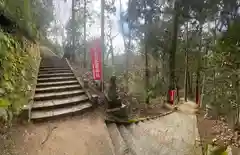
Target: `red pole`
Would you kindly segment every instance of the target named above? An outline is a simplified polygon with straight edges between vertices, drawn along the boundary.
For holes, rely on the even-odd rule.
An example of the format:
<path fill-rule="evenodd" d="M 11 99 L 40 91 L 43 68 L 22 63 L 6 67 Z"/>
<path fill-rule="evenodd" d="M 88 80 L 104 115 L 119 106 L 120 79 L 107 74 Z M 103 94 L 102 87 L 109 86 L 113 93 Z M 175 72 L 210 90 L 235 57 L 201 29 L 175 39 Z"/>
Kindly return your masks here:
<path fill-rule="evenodd" d="M 170 90 L 169 92 L 170 100 L 170 104 L 173 104 L 174 102 L 174 100 L 175 90 Z"/>

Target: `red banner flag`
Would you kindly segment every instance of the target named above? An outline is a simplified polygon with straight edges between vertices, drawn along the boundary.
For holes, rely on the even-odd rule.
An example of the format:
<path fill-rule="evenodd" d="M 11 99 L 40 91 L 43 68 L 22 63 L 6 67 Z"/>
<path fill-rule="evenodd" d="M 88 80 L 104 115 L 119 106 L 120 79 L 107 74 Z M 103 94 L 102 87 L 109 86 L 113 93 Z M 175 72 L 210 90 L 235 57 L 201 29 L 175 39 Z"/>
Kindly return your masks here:
<path fill-rule="evenodd" d="M 169 93 L 171 105 L 172 104 L 174 103 L 175 91 L 176 90 L 170 90 Z"/>
<path fill-rule="evenodd" d="M 91 57 L 93 78 L 95 80 L 100 80 L 102 79 L 101 74 L 102 76 L 102 69 L 101 52 L 102 52 L 101 48 L 101 44 L 100 39 L 95 39 L 97 40 L 94 40 L 91 48 L 90 49 L 90 53 Z"/>

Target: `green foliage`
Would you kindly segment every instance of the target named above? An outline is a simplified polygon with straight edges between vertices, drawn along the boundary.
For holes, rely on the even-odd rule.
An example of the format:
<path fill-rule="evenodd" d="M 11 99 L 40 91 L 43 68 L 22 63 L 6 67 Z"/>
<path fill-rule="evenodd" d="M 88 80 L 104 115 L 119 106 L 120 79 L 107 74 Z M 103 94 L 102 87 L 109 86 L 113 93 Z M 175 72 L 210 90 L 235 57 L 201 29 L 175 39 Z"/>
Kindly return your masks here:
<path fill-rule="evenodd" d="M 0 99 L 0 108 L 7 108 L 10 104 L 10 103 L 7 99 L 1 98 Z"/>
<path fill-rule="evenodd" d="M 228 152 L 226 151 L 227 149 L 227 147 L 223 146 L 213 146 L 209 144 L 207 148 L 208 150 L 207 151 L 207 155 L 228 155 Z"/>
<path fill-rule="evenodd" d="M 0 79 L 0 87 L 6 92 L 0 98 L 0 107 L 4 107 L 9 110 L 13 112 L 13 114 L 18 114 L 20 109 L 23 105 L 28 103 L 29 96 L 31 93 L 32 85 L 36 79 L 37 62 L 39 62 L 39 52 L 37 48 L 33 48 L 37 46 L 30 43 L 30 42 L 22 40 L 18 40 L 9 35 L 8 35 L 1 32 L 0 43 L 0 47 L 1 47 L 0 51 L 5 51 L 2 53 L 0 58 L 1 66 L 0 70 L 3 76 Z M 25 42 L 28 44 L 21 45 L 21 42 Z M 31 44 L 32 48 L 28 46 Z"/>
<path fill-rule="evenodd" d="M 53 8 L 52 1 L 45 2 L 43 1 L 41 2 L 37 0 L 2 0 L 0 3 L 0 10 L 3 11 L 3 15 L 14 22 L 21 29 L 21 33 L 22 33 L 26 36 L 34 40 L 40 36 L 40 32 L 46 34 L 46 29 L 49 25 L 50 23 L 53 19 Z"/>
<path fill-rule="evenodd" d="M 240 79 L 238 71 L 240 67 L 240 47 L 239 43 L 240 39 L 236 32 L 240 31 L 240 23 L 238 18 L 232 21 L 232 24 L 230 24 L 226 32 L 224 32 L 222 36 L 217 40 L 217 44 L 213 46 L 213 51 L 208 58 L 207 70 L 204 72 L 207 76 L 206 87 L 206 93 L 205 102 L 210 103 L 216 107 L 219 114 L 226 115 L 232 117 L 231 115 L 235 115 L 239 106 L 239 99 L 240 94 L 239 89 L 239 79 Z M 231 113 L 228 112 L 231 111 Z"/>

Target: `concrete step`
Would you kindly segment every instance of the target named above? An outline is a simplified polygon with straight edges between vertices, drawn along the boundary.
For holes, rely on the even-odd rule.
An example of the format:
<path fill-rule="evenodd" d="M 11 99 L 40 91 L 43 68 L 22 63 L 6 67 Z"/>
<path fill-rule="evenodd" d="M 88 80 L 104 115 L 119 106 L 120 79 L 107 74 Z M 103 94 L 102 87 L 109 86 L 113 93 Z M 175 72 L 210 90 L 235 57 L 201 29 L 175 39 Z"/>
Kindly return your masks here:
<path fill-rule="evenodd" d="M 65 65 L 51 65 L 47 66 L 43 65 L 45 66 L 39 66 L 41 67 L 38 69 L 43 70 L 45 69 L 46 70 L 51 70 L 57 68 L 69 69 L 69 66 Z"/>
<path fill-rule="evenodd" d="M 49 68 L 40 68 L 39 70 L 40 72 L 45 71 L 57 71 L 66 70 L 70 70 L 70 68 L 62 67 L 53 67 Z"/>
<path fill-rule="evenodd" d="M 130 150 L 133 155 L 144 155 L 144 152 L 143 152 L 141 147 L 140 146 L 137 142 L 135 138 L 133 136 L 130 131 L 126 129 L 124 125 L 120 125 L 119 128 L 119 130 L 123 138 Z"/>
<path fill-rule="evenodd" d="M 74 74 L 72 73 L 45 73 L 47 74 L 40 73 L 38 76 L 38 78 L 42 78 L 53 77 L 61 77 L 70 76 L 74 76 Z"/>
<path fill-rule="evenodd" d="M 120 133 L 116 124 L 114 123 L 109 124 L 107 125 L 109 133 L 110 136 L 114 147 L 115 153 L 117 155 L 125 155 L 130 153 L 130 151 L 127 146 L 127 145 L 123 139 L 123 138 Z"/>
<path fill-rule="evenodd" d="M 51 117 L 64 115 L 73 113 L 82 111 L 84 110 L 92 107 L 92 104 L 90 102 L 86 102 L 81 104 L 80 104 L 69 107 L 60 108 L 48 110 L 46 110 L 32 111 L 31 113 L 31 117 L 32 121 L 34 119 L 40 119 L 47 118 Z"/>
<path fill-rule="evenodd" d="M 66 61 L 54 59 L 50 59 L 46 60 L 42 60 L 41 62 L 41 65 L 52 65 L 57 64 L 66 65 L 67 64 Z"/>
<path fill-rule="evenodd" d="M 50 74 L 63 73 L 71 73 L 73 72 L 69 69 L 63 69 L 61 70 L 43 70 L 41 71 L 40 69 L 39 74 Z"/>
<path fill-rule="evenodd" d="M 68 67 L 68 65 L 65 61 L 57 60 L 51 60 L 47 61 L 41 61 L 40 66 L 41 67 L 54 67 L 61 66 Z"/>
<path fill-rule="evenodd" d="M 77 80 L 76 79 L 74 80 L 66 81 L 62 81 L 48 82 L 41 82 L 37 83 L 36 88 L 53 87 L 58 86 L 59 86 L 74 85 L 79 84 Z"/>
<path fill-rule="evenodd" d="M 65 77 L 56 77 L 42 78 L 38 78 L 37 80 L 38 84 L 40 82 L 47 82 L 62 81 L 71 81 L 77 79 L 73 76 L 69 76 Z"/>
<path fill-rule="evenodd" d="M 43 57 L 42 60 L 43 61 L 55 60 L 59 60 L 63 61 L 65 60 L 57 56 L 49 56 L 47 57 Z"/>
<path fill-rule="evenodd" d="M 58 58 L 50 58 L 48 59 L 44 58 L 44 60 L 43 58 L 41 62 L 44 63 L 50 63 L 57 62 L 66 63 L 66 61 Z"/>
<path fill-rule="evenodd" d="M 32 106 L 32 110 L 38 109 L 37 110 L 46 108 L 50 108 L 53 107 L 51 108 L 61 107 L 63 106 L 76 104 L 88 101 L 89 100 L 87 96 L 84 94 L 81 95 L 68 98 L 59 99 L 55 99 L 43 101 L 35 101 L 33 105 Z"/>
<path fill-rule="evenodd" d="M 62 98 L 71 97 L 83 94 L 86 93 L 82 90 L 80 89 L 78 90 L 69 91 L 59 92 L 43 93 L 36 93 L 34 97 L 34 101 L 41 101 L 54 99 L 58 99 Z"/>
<path fill-rule="evenodd" d="M 38 88 L 35 89 L 35 93 L 43 93 L 56 92 L 65 91 L 74 90 L 81 89 L 81 86 L 79 84 L 75 84 L 73 85 L 66 85 L 60 86 L 62 85 L 58 86 L 52 86 L 48 87 Z"/>

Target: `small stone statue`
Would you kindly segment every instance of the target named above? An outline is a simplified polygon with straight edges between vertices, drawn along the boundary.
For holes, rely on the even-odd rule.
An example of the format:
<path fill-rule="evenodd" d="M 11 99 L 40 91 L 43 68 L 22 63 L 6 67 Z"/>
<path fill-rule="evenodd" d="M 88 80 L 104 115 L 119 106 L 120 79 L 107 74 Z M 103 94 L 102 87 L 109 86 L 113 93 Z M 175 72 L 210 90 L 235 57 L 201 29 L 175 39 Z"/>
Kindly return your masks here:
<path fill-rule="evenodd" d="M 116 108 L 121 107 L 121 103 L 118 99 L 117 91 L 116 80 L 116 76 L 112 76 L 110 79 L 109 87 L 108 89 L 107 96 L 109 100 L 109 106 L 110 110 L 112 108 Z"/>

